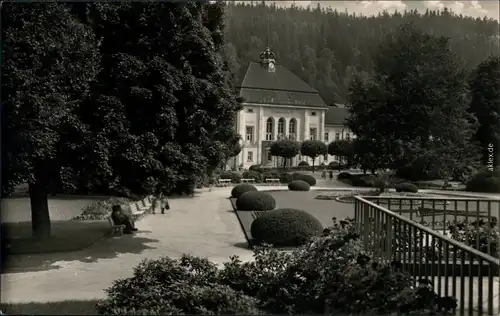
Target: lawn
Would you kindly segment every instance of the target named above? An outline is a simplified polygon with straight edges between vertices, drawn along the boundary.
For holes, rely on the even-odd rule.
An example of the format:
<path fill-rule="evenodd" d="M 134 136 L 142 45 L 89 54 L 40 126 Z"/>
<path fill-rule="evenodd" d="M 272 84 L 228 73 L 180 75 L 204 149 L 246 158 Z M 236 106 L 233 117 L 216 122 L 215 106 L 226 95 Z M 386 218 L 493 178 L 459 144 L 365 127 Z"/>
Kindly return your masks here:
<path fill-rule="evenodd" d="M 306 211 L 313 215 L 320 220 L 324 227 L 329 227 L 332 223 L 332 218 L 335 217 L 341 219 L 347 217 L 354 217 L 354 204 L 341 203 L 334 200 L 318 200 L 314 198 L 320 193 L 317 191 L 309 191 L 305 192 L 295 191 L 287 191 L 268 191 L 268 193 L 273 196 L 276 201 L 276 208 L 293 208 Z M 237 211 L 235 207 L 235 199 L 230 199 L 248 243 L 252 246 L 252 240 L 250 230 L 251 224 L 254 219 L 256 214 L 251 214 L 254 212 L 244 211 Z"/>
<path fill-rule="evenodd" d="M 45 240 L 37 240 L 32 237 L 31 222 L 2 223 L 0 227 L 4 236 L 7 247 L 7 254 L 22 254 L 45 253 L 64 252 L 80 250 L 88 247 L 100 240 L 110 232 L 108 221 L 52 221 L 52 234 L 50 238 Z"/>
<path fill-rule="evenodd" d="M 354 217 L 354 204 L 341 203 L 334 200 L 319 200 L 314 198 L 321 192 L 315 191 L 308 191 L 304 192 L 298 191 L 290 191 L 272 191 L 266 192 L 273 196 L 276 201 L 277 208 L 293 208 L 303 210 L 313 215 L 321 221 L 324 226 L 328 226 L 332 224 L 332 217 L 340 218 L 350 217 Z"/>
<path fill-rule="evenodd" d="M 0 311 L 5 314 L 12 315 L 96 315 L 97 313 L 95 306 L 97 302 L 96 300 L 81 301 L 69 300 L 68 301 L 52 302 L 47 302 L 41 303 L 37 302 L 15 303 L 0 304 Z"/>

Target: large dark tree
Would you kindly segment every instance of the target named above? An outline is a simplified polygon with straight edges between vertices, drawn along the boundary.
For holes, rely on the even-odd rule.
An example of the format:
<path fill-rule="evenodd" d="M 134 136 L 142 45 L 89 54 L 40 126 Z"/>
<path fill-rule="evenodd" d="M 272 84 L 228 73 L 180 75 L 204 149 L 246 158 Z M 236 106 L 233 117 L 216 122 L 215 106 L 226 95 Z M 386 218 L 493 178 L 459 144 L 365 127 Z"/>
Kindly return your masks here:
<path fill-rule="evenodd" d="M 2 73 L 2 195 L 8 195 L 20 183 L 28 182 L 31 205 L 33 234 L 37 237 L 46 237 L 50 235 L 50 219 L 48 207 L 47 194 L 64 188 L 69 189 L 74 187 L 75 179 L 83 173 L 82 162 L 85 158 L 92 159 L 91 155 L 83 156 L 93 146 L 90 136 L 90 130 L 79 118 L 78 113 L 81 106 L 81 98 L 88 92 L 89 82 L 94 79 L 98 71 L 98 55 L 97 42 L 91 29 L 76 20 L 64 5 L 55 3 L 4 3 L 2 13 L 3 38 Z M 94 170 L 84 170 L 91 177 L 96 176 Z"/>
<path fill-rule="evenodd" d="M 472 74 L 469 84 L 470 84 L 471 96 L 470 111 L 477 117 L 479 125 L 475 138 L 481 145 L 482 164 L 487 165 L 490 170 L 495 169 L 500 163 L 500 56 L 493 56 L 479 64 Z"/>
<path fill-rule="evenodd" d="M 470 159 L 474 152 L 471 137 L 474 133 L 471 117 L 467 112 L 467 86 L 465 72 L 459 63 L 456 55 L 451 52 L 446 38 L 433 36 L 422 32 L 411 25 L 405 25 L 398 31 L 389 35 L 384 43 L 379 48 L 374 59 L 374 74 L 371 81 L 353 80 L 350 91 L 349 110 L 351 114 L 347 124 L 352 131 L 361 138 L 377 145 L 379 152 L 390 153 L 392 167 L 405 171 L 405 175 L 414 179 L 423 178 L 446 177 L 451 175 L 460 162 Z"/>
<path fill-rule="evenodd" d="M 234 130 L 235 116 L 240 107 L 229 85 L 228 72 L 221 54 L 224 42 L 223 33 L 223 18 L 224 8 L 221 3 L 212 4 L 197 2 L 154 2 L 132 3 L 123 2 L 86 4 L 84 8 L 75 4 L 74 11 L 82 20 L 88 21 L 102 41 L 102 70 L 86 109 L 87 121 L 96 122 L 94 132 L 100 138 L 109 140 L 104 149 L 109 155 L 108 165 L 111 172 L 97 184 L 116 188 L 123 187 L 138 193 L 151 191 L 151 187 L 158 186 L 166 192 L 193 188 L 193 184 L 219 166 L 234 154 L 238 136 Z"/>

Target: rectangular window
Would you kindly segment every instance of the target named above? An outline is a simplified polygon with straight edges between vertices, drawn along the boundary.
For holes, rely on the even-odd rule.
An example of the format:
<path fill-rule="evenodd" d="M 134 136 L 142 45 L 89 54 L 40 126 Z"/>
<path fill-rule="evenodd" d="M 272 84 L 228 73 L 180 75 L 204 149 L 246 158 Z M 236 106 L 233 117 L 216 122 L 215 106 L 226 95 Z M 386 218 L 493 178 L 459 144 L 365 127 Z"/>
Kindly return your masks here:
<path fill-rule="evenodd" d="M 340 133 L 335 133 L 335 140 L 340 140 Z"/>
<path fill-rule="evenodd" d="M 250 150 L 247 154 L 247 162 L 253 162 L 253 152 L 251 151 Z"/>
<path fill-rule="evenodd" d="M 346 140 L 350 140 L 350 133 L 346 133 Z"/>
<path fill-rule="evenodd" d="M 255 111 L 252 109 L 247 109 L 248 114 L 249 113 L 253 113 Z"/>
<path fill-rule="evenodd" d="M 272 162 L 272 156 L 270 152 L 271 151 L 268 151 L 267 160 L 268 162 Z"/>
<path fill-rule="evenodd" d="M 324 141 L 327 142 L 329 141 L 329 134 L 330 133 L 326 132 L 324 134 Z"/>
<path fill-rule="evenodd" d="M 316 140 L 317 138 L 317 129 L 315 128 L 310 128 L 310 140 Z"/>
<path fill-rule="evenodd" d="M 316 116 L 316 112 L 311 112 L 311 116 Z"/>
<path fill-rule="evenodd" d="M 324 161 L 327 162 L 328 160 L 328 154 L 325 154 L 324 157 Z"/>
<path fill-rule="evenodd" d="M 248 141 L 252 142 L 253 140 L 253 135 L 254 127 L 252 126 L 246 126 L 246 141 Z"/>

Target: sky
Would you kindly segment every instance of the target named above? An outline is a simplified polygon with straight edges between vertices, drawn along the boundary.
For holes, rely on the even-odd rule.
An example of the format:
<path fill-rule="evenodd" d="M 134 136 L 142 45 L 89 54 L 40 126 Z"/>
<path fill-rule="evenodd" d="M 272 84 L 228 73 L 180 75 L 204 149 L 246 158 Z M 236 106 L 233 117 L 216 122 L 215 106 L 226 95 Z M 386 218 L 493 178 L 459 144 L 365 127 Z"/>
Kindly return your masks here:
<path fill-rule="evenodd" d="M 373 1 L 314 1 L 298 0 L 296 1 L 276 1 L 275 3 L 281 5 L 291 5 L 295 2 L 295 5 L 307 7 L 309 5 L 316 7 L 318 3 L 324 7 L 328 6 L 339 11 L 345 11 L 359 13 L 367 16 L 377 14 L 385 10 L 389 12 L 409 10 L 416 9 L 424 13 L 427 8 L 436 10 L 447 7 L 456 13 L 476 17 L 482 17 L 486 16 L 494 19 L 499 20 L 500 1 L 496 0 L 462 1 Z M 260 2 L 258 0 L 254 2 Z"/>

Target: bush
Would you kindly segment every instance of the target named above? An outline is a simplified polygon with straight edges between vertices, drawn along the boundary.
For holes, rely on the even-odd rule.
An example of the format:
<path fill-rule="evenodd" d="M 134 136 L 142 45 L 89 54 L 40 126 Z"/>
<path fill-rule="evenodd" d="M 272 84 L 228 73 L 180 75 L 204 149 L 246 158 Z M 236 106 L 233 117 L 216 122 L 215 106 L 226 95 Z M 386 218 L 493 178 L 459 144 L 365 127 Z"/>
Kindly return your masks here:
<path fill-rule="evenodd" d="M 296 172 L 293 176 L 293 179 L 296 180 L 300 180 L 306 182 L 311 186 L 315 186 L 316 184 L 316 180 L 313 176 L 305 174 L 297 173 Z"/>
<path fill-rule="evenodd" d="M 328 165 L 328 169 L 337 170 L 338 170 L 342 169 L 342 165 L 337 161 L 331 161 Z"/>
<path fill-rule="evenodd" d="M 105 219 L 110 215 L 112 206 L 117 204 L 120 205 L 127 205 L 133 202 L 133 200 L 128 198 L 118 197 L 111 197 L 110 199 L 95 202 L 83 208 L 80 214 L 72 218 L 72 220 L 100 220 Z"/>
<path fill-rule="evenodd" d="M 247 192 L 256 191 L 258 191 L 256 187 L 252 185 L 248 184 L 239 184 L 234 187 L 233 188 L 231 192 L 231 197 L 236 198 L 238 198 L 243 194 Z"/>
<path fill-rule="evenodd" d="M 256 183 L 262 183 L 263 181 L 263 177 L 262 173 L 255 171 L 244 171 L 242 175 L 242 179 L 254 179 Z"/>
<path fill-rule="evenodd" d="M 298 246 L 308 242 L 311 237 L 319 236 L 323 229 L 321 222 L 316 218 L 310 214 L 304 211 L 295 209 L 279 209 L 266 213 L 254 220 L 251 226 L 251 233 L 253 238 L 259 243 L 264 243 L 271 244 L 275 246 Z"/>
<path fill-rule="evenodd" d="M 237 199 L 236 204 L 238 210 L 247 211 L 264 211 L 273 210 L 276 206 L 276 202 L 274 198 L 269 194 L 264 192 L 254 191 L 250 191 L 243 194 Z"/>
<path fill-rule="evenodd" d="M 287 172 L 280 174 L 279 178 L 281 183 L 289 183 L 293 181 L 293 174 L 288 172 Z"/>
<path fill-rule="evenodd" d="M 308 191 L 310 190 L 310 186 L 307 182 L 300 180 L 297 180 L 290 182 L 288 185 L 289 190 L 294 191 Z"/>
<path fill-rule="evenodd" d="M 241 182 L 242 176 L 239 172 L 233 171 L 223 171 L 219 176 L 220 179 L 231 179 L 231 182 L 236 184 Z"/>
<path fill-rule="evenodd" d="M 249 171 L 253 171 L 262 173 L 263 172 L 262 167 L 260 164 L 254 164 L 256 165 L 252 165 L 249 167 Z"/>
<path fill-rule="evenodd" d="M 418 191 L 418 187 L 415 185 L 411 183 L 401 183 L 396 185 L 395 186 L 396 192 L 402 192 L 417 193 Z"/>
<path fill-rule="evenodd" d="M 104 315 L 169 315 L 196 314 L 201 315 L 254 314 L 259 313 L 257 306 L 257 300 L 218 282 L 218 269 L 216 265 L 204 259 L 183 255 L 182 259 L 176 260 L 164 258 L 158 260 L 144 261 L 134 268 L 133 277 L 116 281 L 113 286 L 106 290 L 107 298 L 99 302 L 96 307 L 99 314 Z"/>
<path fill-rule="evenodd" d="M 376 183 L 378 178 L 374 175 L 351 175 L 351 176 L 348 180 L 352 186 L 359 187 L 373 187 Z"/>
<path fill-rule="evenodd" d="M 300 161 L 298 164 L 298 166 L 310 166 L 308 162 L 306 161 Z"/>
<path fill-rule="evenodd" d="M 280 174 L 278 171 L 267 171 L 263 173 L 263 179 L 274 179 L 279 178 Z"/>
<path fill-rule="evenodd" d="M 353 176 L 350 173 L 346 172 L 340 172 L 337 177 L 338 180 L 349 179 Z"/>
<path fill-rule="evenodd" d="M 466 191 L 476 192 L 497 193 L 500 193 L 500 172 L 498 171 L 493 172 L 489 171 L 484 171 L 475 174 L 466 184 Z"/>

